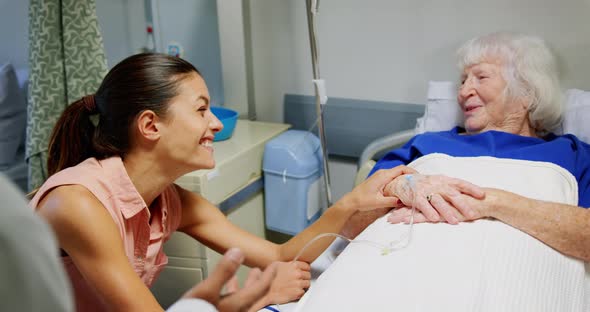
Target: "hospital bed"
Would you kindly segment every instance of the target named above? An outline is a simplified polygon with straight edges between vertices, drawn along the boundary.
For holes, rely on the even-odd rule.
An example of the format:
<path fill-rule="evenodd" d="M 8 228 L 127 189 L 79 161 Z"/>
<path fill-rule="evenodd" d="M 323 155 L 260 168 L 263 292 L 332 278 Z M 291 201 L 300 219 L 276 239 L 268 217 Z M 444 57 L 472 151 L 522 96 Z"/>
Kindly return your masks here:
<path fill-rule="evenodd" d="M 414 311 L 590 311 L 590 268 L 587 263 L 565 256 L 526 234 L 498 221 L 480 220 L 452 227 L 446 224 L 423 224 L 414 227 L 412 239 L 407 247 L 383 256 L 380 250 L 365 244 L 350 244 L 338 239 L 312 264 L 312 286 L 299 302 L 279 306 L 279 311 L 356 311 L 379 310 Z M 557 166 L 516 160 L 479 157 L 466 161 L 439 154 L 424 156 L 412 165 L 421 172 L 435 174 L 450 173 L 483 186 L 506 188 L 529 197 L 577 205 L 577 184 L 572 176 Z M 453 94 L 440 91 L 448 88 L 435 82 L 428 88 L 440 90 L 429 94 L 425 115 L 417 122 L 416 129 L 395 133 L 371 142 L 364 150 L 359 160 L 357 183 L 363 180 L 374 164 L 374 156 L 402 145 L 415 134 L 452 128 L 462 122 L 456 113 L 457 106 Z M 566 94 L 566 110 L 561 132 L 574 134 L 586 142 L 590 142 L 590 129 L 583 124 L 590 116 L 590 92 L 569 89 Z M 390 225 L 381 217 L 356 238 L 385 244 L 408 233 L 408 225 Z M 548 188 L 546 181 L 558 180 L 561 186 L 558 191 Z M 431 294 L 429 298 L 422 297 L 423 293 Z M 497 179 L 504 175 L 511 179 Z M 500 267 L 510 269 L 496 270 Z"/>

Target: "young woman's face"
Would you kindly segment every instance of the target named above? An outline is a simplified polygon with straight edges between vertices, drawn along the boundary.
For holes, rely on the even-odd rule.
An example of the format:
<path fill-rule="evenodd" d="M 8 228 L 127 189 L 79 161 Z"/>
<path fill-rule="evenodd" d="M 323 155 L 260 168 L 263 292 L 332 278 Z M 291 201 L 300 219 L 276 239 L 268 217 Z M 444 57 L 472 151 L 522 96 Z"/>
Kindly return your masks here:
<path fill-rule="evenodd" d="M 171 102 L 168 111 L 167 121 L 163 131 L 161 141 L 168 159 L 174 163 L 193 170 L 202 169 L 209 169 L 215 167 L 215 161 L 213 155 L 213 143 L 214 134 L 223 128 L 222 124 L 211 111 L 209 105 L 210 99 L 207 87 L 202 77 L 195 73 L 185 78 L 181 81 L 178 89 L 179 93 Z"/>
<path fill-rule="evenodd" d="M 496 60 L 492 60 L 488 62 L 481 62 L 470 66 L 464 69 L 462 76 L 461 86 L 458 94 L 458 102 L 462 109 L 465 119 L 465 128 L 468 133 L 477 133 L 489 130 L 496 130 L 510 132 L 514 132 L 510 129 L 522 127 L 527 120 L 527 115 L 526 108 L 518 102 L 512 101 L 508 101 L 504 92 L 507 84 L 502 74 L 502 67 L 500 62 Z"/>

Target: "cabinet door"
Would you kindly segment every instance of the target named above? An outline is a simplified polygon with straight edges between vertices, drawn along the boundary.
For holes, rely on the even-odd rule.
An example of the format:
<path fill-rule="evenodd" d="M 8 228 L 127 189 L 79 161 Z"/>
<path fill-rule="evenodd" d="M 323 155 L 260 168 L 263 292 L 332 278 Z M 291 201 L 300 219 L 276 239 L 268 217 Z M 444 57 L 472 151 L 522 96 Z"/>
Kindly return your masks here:
<path fill-rule="evenodd" d="M 264 205 L 263 196 L 263 192 L 259 192 L 240 205 L 228 215 L 228 219 L 239 227 L 261 238 L 265 238 L 265 230 L 263 206 Z M 208 272 L 211 272 L 215 267 L 222 255 L 208 248 L 207 249 L 207 264 Z M 242 285 L 246 278 L 249 270 L 247 266 L 242 265 L 237 274 L 238 279 L 241 285 Z"/>
<path fill-rule="evenodd" d="M 176 301 L 189 289 L 204 279 L 210 271 L 214 269 L 222 255 L 204 246 L 186 234 L 176 232 L 165 245 L 164 249 L 169 258 L 169 262 L 152 287 L 152 292 L 162 307 L 166 308 Z M 257 236 L 264 238 L 263 192 L 259 192 L 234 209 L 227 217 L 230 221 L 243 229 Z M 242 265 L 237 274 L 240 285 L 245 281 L 249 268 Z"/>
<path fill-rule="evenodd" d="M 163 248 L 164 252 L 168 257 L 183 258 L 197 258 L 202 259 L 206 258 L 204 245 L 203 245 L 193 238 L 186 234 L 181 232 L 174 232 L 171 236 L 169 240 L 165 243 Z"/>
<path fill-rule="evenodd" d="M 203 270 L 202 268 L 204 264 L 201 259 L 181 258 L 169 257 L 169 263 L 161 273 L 150 289 L 162 307 L 166 309 L 175 302 L 189 289 L 203 280 Z"/>

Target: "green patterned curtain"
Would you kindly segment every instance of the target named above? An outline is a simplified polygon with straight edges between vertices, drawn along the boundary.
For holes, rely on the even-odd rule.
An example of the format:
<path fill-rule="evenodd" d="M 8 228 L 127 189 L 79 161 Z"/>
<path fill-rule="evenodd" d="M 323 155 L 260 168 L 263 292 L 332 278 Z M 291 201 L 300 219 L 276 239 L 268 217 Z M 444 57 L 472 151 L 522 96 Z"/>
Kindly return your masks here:
<path fill-rule="evenodd" d="M 95 0 L 30 0 L 29 13 L 29 42 L 30 48 L 29 61 L 30 71 L 26 155 L 29 167 L 29 190 L 39 187 L 47 178 L 46 166 L 48 142 L 53 127 L 62 112 L 68 104 L 87 94 L 94 93 L 107 71 L 106 59 L 96 13 Z"/>

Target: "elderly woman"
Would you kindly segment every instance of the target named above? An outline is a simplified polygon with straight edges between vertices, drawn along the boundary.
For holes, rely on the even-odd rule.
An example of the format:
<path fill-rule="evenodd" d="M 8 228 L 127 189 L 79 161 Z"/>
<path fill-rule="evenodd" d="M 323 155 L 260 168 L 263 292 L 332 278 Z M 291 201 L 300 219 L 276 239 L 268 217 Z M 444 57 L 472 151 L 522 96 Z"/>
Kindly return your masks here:
<path fill-rule="evenodd" d="M 384 187 L 384 194 L 397 196 L 405 207 L 395 209 L 387 216 L 387 209 L 357 214 L 348 220 L 344 233 L 358 238 L 346 248 L 313 285 L 301 302 L 300 310 L 308 312 L 331 310 L 338 311 L 398 310 L 405 311 L 590 311 L 590 264 L 590 214 L 584 207 L 590 206 L 590 147 L 572 135 L 557 136 L 551 132 L 560 124 L 562 109 L 554 59 L 542 40 L 522 35 L 497 33 L 470 40 L 458 52 L 462 76 L 458 99 L 465 121 L 463 128 L 417 135 L 401 148 L 388 153 L 377 163 L 372 173 L 404 164 L 420 173 L 400 175 Z M 459 178 L 484 188 L 484 196 L 467 195 L 465 183 Z M 413 220 L 422 224 L 405 226 L 412 218 L 410 207 L 416 208 Z"/>
<path fill-rule="evenodd" d="M 456 191 L 456 187 L 449 187 L 448 178 L 443 176 L 414 176 L 412 188 L 407 187 L 409 179 L 400 176 L 386 187 L 386 191 L 399 197 L 407 207 L 417 207 L 414 222 L 447 222 L 453 224 L 464 221 L 486 218 L 497 219 L 532 236 L 562 253 L 586 261 L 590 261 L 590 214 L 585 208 L 590 206 L 590 146 L 571 134 L 559 135 L 552 134 L 561 123 L 563 108 L 554 58 L 542 40 L 534 37 L 505 33 L 495 33 L 470 40 L 458 50 L 459 66 L 462 71 L 458 99 L 465 120 L 464 128 L 457 127 L 449 131 L 417 135 L 402 148 L 388 152 L 375 166 L 371 174 L 379 170 L 408 164 L 425 155 L 439 153 L 460 157 L 487 156 L 552 163 L 569 171 L 577 180 L 578 202 L 576 206 L 528 198 L 509 191 L 492 188 L 485 189 L 485 199 L 476 199 Z M 354 235 L 388 210 L 381 210 L 358 215 L 349 220 L 345 233 Z M 409 222 L 409 208 L 401 208 L 392 212 L 388 219 L 392 223 Z"/>

